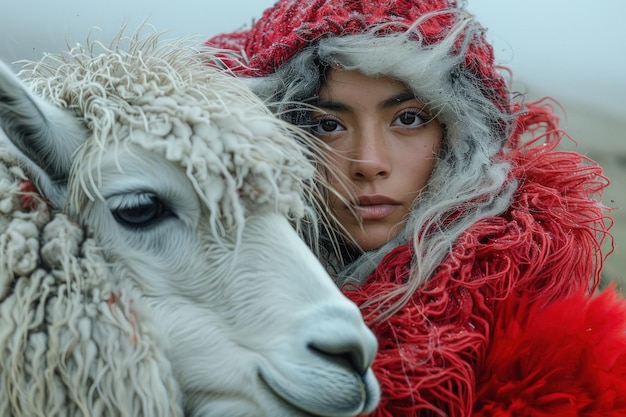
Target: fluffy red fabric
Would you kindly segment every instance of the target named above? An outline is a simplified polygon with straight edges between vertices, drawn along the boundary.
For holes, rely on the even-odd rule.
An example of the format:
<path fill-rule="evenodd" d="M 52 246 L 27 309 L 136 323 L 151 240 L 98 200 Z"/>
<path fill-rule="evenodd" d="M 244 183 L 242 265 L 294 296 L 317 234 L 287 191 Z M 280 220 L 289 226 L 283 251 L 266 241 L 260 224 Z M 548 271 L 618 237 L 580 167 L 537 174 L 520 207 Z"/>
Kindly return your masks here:
<path fill-rule="evenodd" d="M 491 315 L 482 296 L 454 283 L 452 277 L 441 275 L 431 281 L 414 296 L 409 304 L 388 320 L 370 324 L 379 341 L 379 351 L 374 364 L 374 370 L 381 384 L 383 394 L 381 403 L 374 416 L 396 417 L 430 415 L 422 413 L 430 411 L 435 415 L 466 416 L 473 392 L 473 365 L 487 343 L 487 324 L 484 317 Z M 406 275 L 412 253 L 409 245 L 397 247 L 385 258 L 369 281 L 356 291 L 345 291 L 346 295 L 358 304 L 396 287 Z M 365 317 L 369 316 L 370 310 L 364 308 Z"/>
<path fill-rule="evenodd" d="M 474 417 L 570 417 L 611 417 L 626 416 L 626 303 L 610 288 L 599 296 L 591 298 L 581 293 L 554 303 L 545 308 L 520 297 L 511 297 L 499 307 L 489 351 L 478 378 Z"/>
<path fill-rule="evenodd" d="M 457 240 L 452 252 L 442 263 L 432 278 L 412 296 L 411 300 L 389 319 L 370 323 L 379 341 L 379 352 L 374 364 L 374 369 L 381 383 L 383 394 L 380 407 L 373 415 L 391 417 L 434 415 L 452 417 L 471 416 L 476 399 L 476 375 L 486 375 L 484 358 L 489 350 L 493 325 L 503 320 L 499 315 L 508 310 L 499 304 L 508 305 L 524 293 L 524 301 L 539 309 L 581 292 L 591 293 L 597 284 L 603 259 L 600 246 L 608 227 L 601 205 L 592 197 L 607 185 L 599 166 L 585 163 L 585 158 L 576 153 L 556 151 L 558 136 L 549 109 L 530 105 L 529 110 L 519 121 L 519 133 L 533 130 L 538 123 L 549 129 L 545 142 L 534 141 L 519 146 L 515 136 L 507 155 L 513 166 L 512 177 L 518 181 L 519 188 L 508 211 L 501 215 L 484 219 L 471 227 Z M 412 247 L 404 244 L 388 254 L 365 284 L 358 288 L 344 288 L 345 294 L 360 306 L 403 285 L 408 278 Z M 374 319 L 382 306 L 375 304 L 362 308 L 365 318 Z M 541 355 L 542 347 L 537 339 L 536 355 Z M 623 346 L 615 346 L 616 351 L 623 351 Z M 581 298 L 571 299 L 569 306 Z M 583 301 L 577 308 L 585 308 Z"/>

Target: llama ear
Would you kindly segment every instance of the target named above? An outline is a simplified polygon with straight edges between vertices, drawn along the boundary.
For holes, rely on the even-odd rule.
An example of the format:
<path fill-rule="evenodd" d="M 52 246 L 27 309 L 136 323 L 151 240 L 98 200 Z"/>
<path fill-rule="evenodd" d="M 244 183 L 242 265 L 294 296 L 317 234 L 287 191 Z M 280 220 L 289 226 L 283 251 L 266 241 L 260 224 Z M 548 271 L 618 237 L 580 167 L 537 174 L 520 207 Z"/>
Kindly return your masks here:
<path fill-rule="evenodd" d="M 31 93 L 6 65 L 0 62 L 0 128 L 8 139 L 9 147 L 16 151 L 18 159 L 24 166 L 44 197 L 48 199 L 55 207 L 62 208 L 65 203 L 67 182 L 72 162 L 72 157 L 76 150 L 87 138 L 87 130 L 83 124 L 67 110 L 55 107 Z"/>

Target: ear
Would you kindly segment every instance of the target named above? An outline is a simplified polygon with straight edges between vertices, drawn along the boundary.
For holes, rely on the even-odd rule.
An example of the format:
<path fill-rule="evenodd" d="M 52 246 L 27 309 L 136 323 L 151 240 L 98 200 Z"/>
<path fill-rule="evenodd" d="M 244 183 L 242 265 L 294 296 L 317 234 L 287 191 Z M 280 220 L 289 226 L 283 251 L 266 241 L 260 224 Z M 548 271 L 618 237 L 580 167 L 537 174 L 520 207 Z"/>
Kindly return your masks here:
<path fill-rule="evenodd" d="M 30 92 L 5 64 L 0 61 L 0 128 L 6 135 L 9 141 L 9 147 L 13 149 L 43 196 L 49 200 L 55 207 L 61 208 L 65 205 L 67 183 L 73 155 L 77 149 L 86 139 L 88 134 L 84 124 L 80 121 L 68 110 L 58 108 L 44 101 Z"/>

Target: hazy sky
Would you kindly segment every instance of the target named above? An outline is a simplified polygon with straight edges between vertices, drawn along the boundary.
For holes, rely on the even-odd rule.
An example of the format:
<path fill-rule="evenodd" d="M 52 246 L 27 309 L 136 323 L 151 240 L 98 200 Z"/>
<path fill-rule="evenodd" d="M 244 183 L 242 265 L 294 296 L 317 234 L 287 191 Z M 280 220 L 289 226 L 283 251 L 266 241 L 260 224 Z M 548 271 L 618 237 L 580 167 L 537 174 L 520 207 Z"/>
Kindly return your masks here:
<path fill-rule="evenodd" d="M 495 0 L 468 0 L 468 7 L 488 29 L 488 36 L 494 42 L 497 60 L 512 68 L 516 78 L 542 95 L 551 95 L 563 100 L 572 100 L 626 118 L 626 1 L 620 0 Z M 180 0 L 176 1 L 150 0 L 110 0 L 99 2 L 90 2 L 82 0 L 0 0 L 3 12 L 0 16 L 0 59 L 10 62 L 20 59 L 37 59 L 45 52 L 56 52 L 66 48 L 66 43 L 83 43 L 90 28 L 99 27 L 102 32 L 97 37 L 105 41 L 110 40 L 126 20 L 131 29 L 137 27 L 145 19 L 159 30 L 167 31 L 167 38 L 195 35 L 201 40 L 217 33 L 243 27 L 275 1 L 271 0 L 208 0 L 200 1 Z"/>

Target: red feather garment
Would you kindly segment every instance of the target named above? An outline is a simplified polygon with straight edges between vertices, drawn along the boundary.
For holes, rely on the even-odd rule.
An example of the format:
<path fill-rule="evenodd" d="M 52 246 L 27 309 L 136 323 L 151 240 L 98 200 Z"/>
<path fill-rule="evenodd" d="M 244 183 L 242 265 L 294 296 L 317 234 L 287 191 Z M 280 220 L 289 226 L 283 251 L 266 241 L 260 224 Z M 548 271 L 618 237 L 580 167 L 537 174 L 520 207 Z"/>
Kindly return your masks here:
<path fill-rule="evenodd" d="M 592 298 L 582 293 L 553 303 L 544 309 L 523 299 L 512 297 L 500 306 L 488 354 L 478 379 L 474 417 L 515 417 L 519 416 L 540 417 L 621 417 L 626 416 L 626 304 L 610 287 L 600 295 Z"/>

